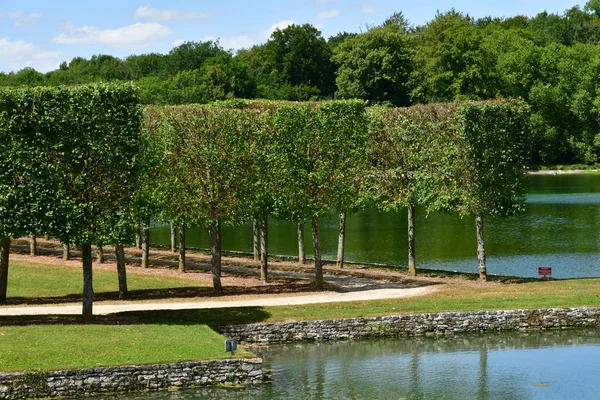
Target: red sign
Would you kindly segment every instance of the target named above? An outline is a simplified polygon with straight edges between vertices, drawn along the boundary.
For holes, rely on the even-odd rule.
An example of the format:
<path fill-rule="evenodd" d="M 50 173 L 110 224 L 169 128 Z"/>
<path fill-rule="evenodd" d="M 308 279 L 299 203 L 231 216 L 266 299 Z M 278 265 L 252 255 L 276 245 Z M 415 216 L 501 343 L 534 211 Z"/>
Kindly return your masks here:
<path fill-rule="evenodd" d="M 552 275 L 552 268 L 550 267 L 538 267 L 538 275 L 543 276 L 548 276 Z"/>

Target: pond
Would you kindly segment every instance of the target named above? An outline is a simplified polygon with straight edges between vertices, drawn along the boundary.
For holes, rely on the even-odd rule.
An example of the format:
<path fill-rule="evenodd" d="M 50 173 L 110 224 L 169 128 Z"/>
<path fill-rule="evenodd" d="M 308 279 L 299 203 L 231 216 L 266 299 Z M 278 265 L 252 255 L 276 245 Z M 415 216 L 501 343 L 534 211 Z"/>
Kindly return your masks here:
<path fill-rule="evenodd" d="M 96 398 L 104 400 L 126 400 L 260 399 L 514 399 L 597 399 L 600 391 L 600 381 L 596 378 L 600 367 L 600 330 L 565 330 L 557 331 L 389 339 L 385 340 L 268 346 L 259 349 L 267 368 L 272 370 L 273 381 L 268 384 L 236 389 L 220 388 L 208 388 L 175 392 L 160 392 Z"/>
<path fill-rule="evenodd" d="M 527 178 L 528 194 L 525 212 L 507 219 L 489 218 L 485 220 L 486 251 L 488 256 L 488 272 L 494 274 L 536 277 L 538 266 L 553 267 L 553 277 L 559 278 L 600 276 L 600 174 L 565 174 L 561 175 L 534 175 Z M 473 218 L 461 218 L 457 215 L 437 214 L 426 215 L 417 210 L 416 223 L 416 252 L 418 268 L 426 268 L 472 272 L 477 272 L 475 226 Z M 347 261 L 407 265 L 407 215 L 405 210 L 394 212 L 381 212 L 371 207 L 347 217 L 346 257 Z M 269 250 L 270 254 L 297 255 L 297 227 L 287 222 L 271 220 L 269 226 Z M 223 227 L 223 249 L 252 252 L 252 230 L 249 224 L 241 227 Z M 334 217 L 320 221 L 324 259 L 334 259 L 337 253 L 338 220 Z M 209 237 L 205 230 L 191 227 L 188 231 L 188 246 L 209 248 Z M 165 244 L 169 243 L 169 227 L 158 227 L 152 230 L 152 241 Z M 310 225 L 305 227 L 306 253 L 311 255 Z"/>

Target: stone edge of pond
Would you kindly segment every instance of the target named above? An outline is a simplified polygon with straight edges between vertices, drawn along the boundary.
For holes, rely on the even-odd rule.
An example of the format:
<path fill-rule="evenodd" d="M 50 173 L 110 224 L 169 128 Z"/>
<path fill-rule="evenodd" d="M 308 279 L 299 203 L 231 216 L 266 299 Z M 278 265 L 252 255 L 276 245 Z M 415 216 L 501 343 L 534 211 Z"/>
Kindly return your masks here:
<path fill-rule="evenodd" d="M 261 323 L 223 326 L 218 329 L 220 333 L 229 338 L 234 338 L 246 343 L 264 344 L 321 341 L 354 340 L 359 339 L 416 336 L 464 334 L 509 331 L 521 331 L 578 328 L 594 328 L 600 326 L 600 308 L 545 308 L 545 309 L 434 313 L 324 320 L 287 322 Z"/>
<path fill-rule="evenodd" d="M 96 394 L 112 394 L 128 392 L 173 389 L 220 385 L 240 385 L 261 383 L 267 380 L 262 368 L 262 358 L 244 359 L 211 360 L 162 364 L 108 367 L 44 372 L 30 372 L 0 373 L 0 399 L 13 399 L 59 397 L 70 397 Z"/>

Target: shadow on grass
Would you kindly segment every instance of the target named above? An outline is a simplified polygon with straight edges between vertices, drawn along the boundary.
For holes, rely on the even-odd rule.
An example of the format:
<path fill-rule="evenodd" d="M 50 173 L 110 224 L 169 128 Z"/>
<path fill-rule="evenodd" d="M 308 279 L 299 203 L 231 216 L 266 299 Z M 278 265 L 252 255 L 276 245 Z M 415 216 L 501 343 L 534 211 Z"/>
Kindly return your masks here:
<path fill-rule="evenodd" d="M 129 319 L 134 319 L 144 324 L 169 324 L 182 325 L 203 324 L 214 328 L 222 325 L 244 324 L 262 322 L 271 317 L 271 314 L 262 307 L 240 307 L 238 308 L 204 309 L 182 310 L 165 310 L 145 311 L 125 312 L 111 315 L 108 317 L 117 318 L 123 317 Z"/>
<path fill-rule="evenodd" d="M 313 283 L 309 282 L 281 282 L 283 283 L 260 286 L 225 286 L 223 295 L 216 295 L 212 287 L 200 287 L 196 286 L 175 288 L 159 289 L 145 289 L 129 291 L 127 298 L 120 300 L 118 292 L 98 292 L 94 293 L 94 301 L 114 301 L 118 300 L 125 301 L 154 300 L 174 299 L 205 298 L 227 296 L 267 294 L 300 293 L 317 291 Z M 82 294 L 70 294 L 62 296 L 40 297 L 9 297 L 4 305 L 35 305 L 62 304 L 78 302 L 82 300 Z"/>
<path fill-rule="evenodd" d="M 207 325 L 213 328 L 226 325 L 256 323 L 265 321 L 272 316 L 262 307 L 241 307 L 239 308 L 205 309 L 197 310 L 161 310 L 126 312 L 94 317 L 93 321 L 84 321 L 81 316 L 61 316 L 55 315 L 33 316 L 8 316 L 0 317 L 0 326 L 52 325 L 83 325 L 87 324 L 110 325 L 148 325 L 152 324 L 169 325 Z"/>

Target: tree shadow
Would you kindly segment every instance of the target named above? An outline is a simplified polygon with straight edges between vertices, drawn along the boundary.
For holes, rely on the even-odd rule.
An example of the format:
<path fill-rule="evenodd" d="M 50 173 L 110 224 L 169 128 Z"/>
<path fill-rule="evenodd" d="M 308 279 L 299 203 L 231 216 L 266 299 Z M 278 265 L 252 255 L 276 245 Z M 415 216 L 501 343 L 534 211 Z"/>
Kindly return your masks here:
<path fill-rule="evenodd" d="M 97 316 L 91 321 L 85 321 L 82 316 L 66 315 L 0 316 L 0 326 L 55 325 L 84 325 L 88 324 L 109 325 L 147 325 L 151 324 L 170 325 L 206 325 L 214 329 L 226 325 L 245 324 L 263 322 L 270 318 L 271 314 L 262 307 L 241 307 L 237 308 L 198 309 L 186 310 L 168 310 L 134 311 Z"/>
<path fill-rule="evenodd" d="M 195 286 L 174 288 L 156 289 L 147 289 L 133 290 L 129 291 L 126 298 L 119 298 L 119 292 L 115 291 L 107 292 L 98 292 L 94 293 L 94 302 L 109 301 L 129 301 L 152 300 L 203 298 L 246 295 L 298 293 L 313 292 L 317 291 L 313 283 L 309 282 L 282 281 L 278 284 L 250 286 L 225 286 L 223 294 L 215 294 L 213 287 L 201 287 Z M 78 293 L 60 296 L 38 297 L 9 297 L 3 305 L 35 305 L 62 304 L 78 302 L 82 301 L 82 295 Z"/>

